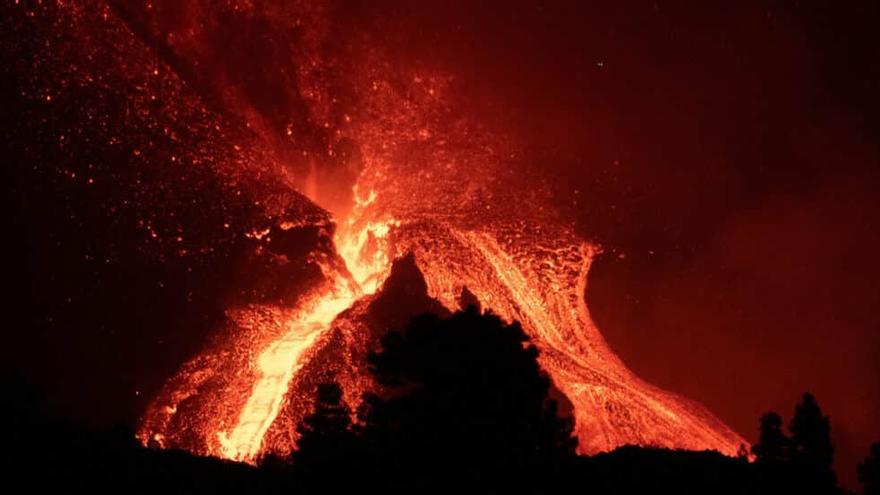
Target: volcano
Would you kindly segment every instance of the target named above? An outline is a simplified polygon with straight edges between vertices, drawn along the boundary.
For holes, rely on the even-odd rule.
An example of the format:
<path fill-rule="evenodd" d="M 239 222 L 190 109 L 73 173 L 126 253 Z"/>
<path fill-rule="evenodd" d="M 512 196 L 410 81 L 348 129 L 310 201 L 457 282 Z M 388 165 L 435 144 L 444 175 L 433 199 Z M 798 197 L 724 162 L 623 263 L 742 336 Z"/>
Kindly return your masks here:
<path fill-rule="evenodd" d="M 737 453 L 745 441 L 700 405 L 642 381 L 613 353 L 592 321 L 586 301 L 590 266 L 601 247 L 580 238 L 558 207 L 560 201 L 514 137 L 462 111 L 455 72 L 422 63 L 401 63 L 375 42 L 373 31 L 353 28 L 341 43 L 332 5 L 319 2 L 242 2 L 208 3 L 153 2 L 142 6 L 91 1 L 40 7 L 37 15 L 50 18 L 50 42 L 34 49 L 43 65 L 64 68 L 63 88 L 34 92 L 29 96 L 58 106 L 72 93 L 98 105 L 93 142 L 130 145 L 132 160 L 153 175 L 130 180 L 141 211 L 161 212 L 169 198 L 201 197 L 201 187 L 214 187 L 216 204 L 233 205 L 248 218 L 235 223 L 216 221 L 248 251 L 230 284 L 224 322 L 165 385 L 145 411 L 137 434 L 144 444 L 251 462 L 266 453 L 285 453 L 296 443 L 296 424 L 309 409 L 316 385 L 331 378 L 338 380 L 351 407 L 372 387 L 364 358 L 385 332 L 402 328 L 411 316 L 425 312 L 444 314 L 471 303 L 521 325 L 541 353 L 539 360 L 573 417 L 581 453 L 595 453 L 628 444 Z M 184 248 L 184 235 L 162 236 L 154 216 L 140 224 L 159 250 L 189 257 L 215 249 L 212 238 Z M 31 73 L 33 87 L 57 87 L 57 74 L 38 70 Z M 235 33 L 218 50 L 217 39 Z"/>
<path fill-rule="evenodd" d="M 403 328 L 408 318 L 426 310 L 442 314 L 474 302 L 506 319 L 519 321 L 540 350 L 540 363 L 572 407 L 581 452 L 594 453 L 632 444 L 699 450 L 712 449 L 733 456 L 745 442 L 700 405 L 647 384 L 631 373 L 609 348 L 591 320 L 585 300 L 588 272 L 595 249 L 560 226 L 534 220 L 535 224 L 500 213 L 488 225 L 483 214 L 479 225 L 453 224 L 449 218 L 437 218 L 429 204 L 423 213 L 391 216 L 380 205 L 378 192 L 359 202 L 344 226 L 333 236 L 338 250 L 320 254 L 323 280 L 306 301 L 294 307 L 252 306 L 230 310 L 231 340 L 206 351 L 184 366 L 146 413 L 141 440 L 249 462 L 265 452 L 284 453 L 295 443 L 295 426 L 309 408 L 316 385 L 334 378 L 342 383 L 347 401 L 355 407 L 360 397 L 373 386 L 365 370 L 366 356 L 385 331 Z M 239 359 L 244 348 L 251 359 Z"/>

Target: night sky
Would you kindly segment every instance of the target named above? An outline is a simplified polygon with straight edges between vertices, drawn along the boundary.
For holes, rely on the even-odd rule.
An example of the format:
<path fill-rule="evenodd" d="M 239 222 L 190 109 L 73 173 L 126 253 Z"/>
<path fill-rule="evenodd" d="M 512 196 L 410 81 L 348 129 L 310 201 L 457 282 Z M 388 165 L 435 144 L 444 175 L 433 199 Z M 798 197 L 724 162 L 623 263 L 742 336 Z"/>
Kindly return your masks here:
<path fill-rule="evenodd" d="M 749 440 L 756 440 L 759 415 L 771 409 L 789 418 L 801 393 L 811 390 L 831 419 L 840 478 L 851 483 L 855 463 L 880 436 L 880 260 L 880 195 L 880 38 L 880 5 L 874 2 L 730 2 L 725 6 L 659 0 L 639 2 L 510 3 L 376 2 L 366 7 L 333 2 L 326 17 L 342 48 L 363 32 L 387 55 L 454 73 L 461 112 L 524 143 L 528 163 L 552 184 L 559 208 L 583 236 L 604 248 L 589 277 L 588 304 L 601 331 L 623 360 L 645 380 L 699 401 Z M 50 20 L 63 18 L 51 7 L 36 8 L 34 18 L 12 3 L 0 8 L 2 146 L 8 301 L 3 364 L 45 389 L 52 413 L 86 424 L 134 423 L 158 388 L 211 334 L 232 291 L 270 268 L 248 266 L 246 242 L 227 231 L 258 226 L 263 219 L 251 204 L 257 187 L 241 186 L 237 197 L 207 167 L 178 177 L 146 172 L 151 155 L 141 142 L 169 127 L 183 137 L 155 145 L 210 164 L 237 155 L 231 141 L 249 135 L 243 124 L 257 114 L 266 125 L 256 139 L 275 139 L 302 119 L 298 101 L 288 94 L 285 46 L 266 41 L 260 19 L 243 24 L 231 17 L 216 36 L 204 36 L 186 59 L 168 49 L 166 32 L 195 23 L 196 10 L 158 1 L 154 9 L 111 3 L 110 12 L 185 82 L 166 111 L 138 122 L 127 113 L 137 78 L 102 79 L 110 98 L 84 91 L 49 102 L 39 83 L 56 80 L 61 96 L 67 71 L 59 60 L 83 46 L 125 40 L 111 36 L 71 37 Z M 176 103 L 196 96 L 207 111 Z M 327 137 L 316 131 L 307 138 L 316 147 Z M 159 75 L 151 84 L 170 89 L 174 85 Z M 240 88 L 230 99 L 224 87 Z"/>

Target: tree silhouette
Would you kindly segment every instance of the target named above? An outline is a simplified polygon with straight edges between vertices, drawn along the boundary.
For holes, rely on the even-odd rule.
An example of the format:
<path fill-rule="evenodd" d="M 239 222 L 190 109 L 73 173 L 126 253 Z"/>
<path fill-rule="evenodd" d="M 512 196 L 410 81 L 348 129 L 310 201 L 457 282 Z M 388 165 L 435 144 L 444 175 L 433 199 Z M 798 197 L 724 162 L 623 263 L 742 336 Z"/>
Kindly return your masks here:
<path fill-rule="evenodd" d="M 791 469 L 790 448 L 790 440 L 782 430 L 782 419 L 776 412 L 767 412 L 760 419 L 760 434 L 758 443 L 752 446 L 752 451 L 756 458 L 756 462 L 754 466 L 758 493 L 785 493 L 791 490 L 795 476 Z"/>
<path fill-rule="evenodd" d="M 558 418 L 555 402 L 547 399 L 550 381 L 537 364 L 537 350 L 532 346 L 518 324 L 507 325 L 494 315 L 481 315 L 475 306 L 444 319 L 431 315 L 414 318 L 404 333 L 393 332 L 383 337 L 381 351 L 368 356 L 370 370 L 385 390 L 383 396 L 367 396 L 360 410 L 363 437 L 375 461 L 381 463 L 380 471 L 389 470 L 406 477 L 411 489 L 418 491 L 440 491 L 445 487 L 463 486 L 485 492 L 514 488 L 518 491 L 537 491 L 558 476 L 566 460 L 573 458 L 577 440 L 572 437 L 572 420 Z"/>
<path fill-rule="evenodd" d="M 789 426 L 791 433 L 791 448 L 790 457 L 801 474 L 799 479 L 803 481 L 805 493 L 827 493 L 835 488 L 836 478 L 832 468 L 834 451 L 830 436 L 830 423 L 828 417 L 824 416 L 814 396 L 809 393 L 804 393 L 801 403 L 796 405 L 795 412 Z"/>
<path fill-rule="evenodd" d="M 352 437 L 351 424 L 351 412 L 342 400 L 342 391 L 338 383 L 332 382 L 318 385 L 316 399 L 313 413 L 306 417 L 297 429 L 299 434 L 297 456 L 305 457 L 326 455 L 327 447 L 349 441 Z"/>
<path fill-rule="evenodd" d="M 871 445 L 869 454 L 862 463 L 858 466 L 858 478 L 864 488 L 863 495 L 880 495 L 880 442 L 876 442 Z"/>
<path fill-rule="evenodd" d="M 782 430 L 782 418 L 774 412 L 769 412 L 760 417 L 760 433 L 759 442 L 752 447 L 752 452 L 756 457 L 758 462 L 778 462 L 787 460 L 789 440 Z"/>
<path fill-rule="evenodd" d="M 760 493 L 782 493 L 827 494 L 838 493 L 835 475 L 832 468 L 833 458 L 833 446 L 830 439 L 830 423 L 828 417 L 824 416 L 813 394 L 805 393 L 800 403 L 796 405 L 795 412 L 789 424 L 790 437 L 782 431 L 782 418 L 772 411 L 761 416 L 759 441 L 751 448 L 756 457 L 756 479 Z"/>
<path fill-rule="evenodd" d="M 809 393 L 805 393 L 800 404 L 796 405 L 796 410 L 789 427 L 792 434 L 791 438 L 792 458 L 806 463 L 816 468 L 831 470 L 834 450 L 830 438 L 830 425 L 828 417 L 824 416 L 814 396 Z"/>
<path fill-rule="evenodd" d="M 341 388 L 336 382 L 320 384 L 317 388 L 313 412 L 303 420 L 297 429 L 299 436 L 296 449 L 291 455 L 292 465 L 297 482 L 307 488 L 323 487 L 332 491 L 347 485 L 347 480 L 340 478 L 339 468 L 344 465 L 347 471 L 352 471 L 357 464 L 355 455 L 356 441 L 355 435 L 351 428 L 351 412 L 343 401 Z M 266 464 L 273 464 L 270 458 Z"/>

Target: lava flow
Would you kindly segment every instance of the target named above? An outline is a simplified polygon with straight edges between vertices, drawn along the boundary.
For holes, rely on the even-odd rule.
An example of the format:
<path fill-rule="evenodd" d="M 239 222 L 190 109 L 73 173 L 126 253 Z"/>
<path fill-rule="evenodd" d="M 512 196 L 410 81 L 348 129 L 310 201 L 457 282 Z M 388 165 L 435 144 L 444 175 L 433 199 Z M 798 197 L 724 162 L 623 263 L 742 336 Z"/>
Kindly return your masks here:
<path fill-rule="evenodd" d="M 329 284 L 315 300 L 304 305 L 297 315 L 286 323 L 288 330 L 281 337 L 274 340 L 259 354 L 256 361 L 257 379 L 231 433 L 218 432 L 222 455 L 231 459 L 252 460 L 260 451 L 264 435 L 277 417 L 283 400 L 287 394 L 291 379 L 303 365 L 303 354 L 311 348 L 319 336 L 328 330 L 336 317 L 359 298 L 373 293 L 390 266 L 389 261 L 381 249 L 368 250 L 368 245 L 373 246 L 387 235 L 389 227 L 387 223 L 371 224 L 356 233 L 346 231 L 335 239 L 345 263 L 342 267 L 321 266 Z"/>
<path fill-rule="evenodd" d="M 353 303 L 360 291 L 339 274 L 334 274 L 334 284 L 327 292 L 305 308 L 300 315 L 287 323 L 288 331 L 262 351 L 257 359 L 258 378 L 243 408 L 237 423 L 230 434 L 223 432 L 218 433 L 223 455 L 233 459 L 251 459 L 259 452 L 263 437 L 277 415 L 291 378 L 301 367 L 301 355 L 312 346 L 319 335 L 326 330 L 337 315 Z"/>

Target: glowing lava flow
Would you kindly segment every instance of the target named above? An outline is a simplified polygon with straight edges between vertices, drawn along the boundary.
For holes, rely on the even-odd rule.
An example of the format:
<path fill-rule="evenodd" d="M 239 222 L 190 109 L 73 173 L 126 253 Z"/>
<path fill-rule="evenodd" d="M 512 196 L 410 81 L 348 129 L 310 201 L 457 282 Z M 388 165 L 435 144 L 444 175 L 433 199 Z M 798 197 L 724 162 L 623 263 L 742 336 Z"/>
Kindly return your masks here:
<path fill-rule="evenodd" d="M 353 230 L 353 222 L 347 222 L 335 239 L 339 253 L 345 262 L 347 271 L 328 266 L 321 266 L 325 276 L 332 286 L 304 308 L 297 317 L 287 323 L 288 330 L 279 338 L 271 342 L 259 356 L 256 362 L 258 377 L 231 433 L 218 432 L 222 455 L 227 458 L 242 461 L 252 461 L 260 452 L 264 436 L 278 416 L 293 377 L 303 365 L 303 357 L 341 312 L 350 307 L 359 298 L 373 293 L 381 283 L 390 266 L 386 251 L 379 246 L 387 235 L 394 221 L 368 223 L 364 228 Z M 372 190 L 366 201 L 356 197 L 356 209 L 361 209 L 376 199 Z"/>
<path fill-rule="evenodd" d="M 292 377 L 302 365 L 300 358 L 340 312 L 349 307 L 359 294 L 357 288 L 343 282 L 342 278 L 337 275 L 335 287 L 304 311 L 301 317 L 289 323 L 289 331 L 279 339 L 273 342 L 260 355 L 257 361 L 259 378 L 244 406 L 236 426 L 228 436 L 225 431 L 218 433 L 223 455 L 228 458 L 239 460 L 250 460 L 259 453 L 263 437 L 276 418 Z"/>
<path fill-rule="evenodd" d="M 455 296 L 463 285 L 480 301 L 505 319 L 520 321 L 541 352 L 539 360 L 556 385 L 573 404 L 580 452 L 587 453 L 605 451 L 624 444 L 634 444 L 698 450 L 711 449 L 734 456 L 743 440 L 699 405 L 644 382 L 627 369 L 607 345 L 593 323 L 583 297 L 586 292 L 587 276 L 595 250 L 587 243 L 578 244 L 562 229 L 543 239 L 533 238 L 526 232 L 506 237 L 486 232 L 460 230 L 447 227 L 421 227 L 402 234 L 415 253 L 420 268 L 424 271 L 431 295 L 450 307 L 455 306 Z M 522 238 L 537 243 L 526 247 L 528 256 L 519 258 L 514 253 L 523 248 Z M 440 247 L 433 240 L 445 239 Z"/>

